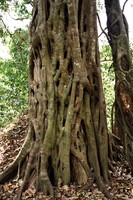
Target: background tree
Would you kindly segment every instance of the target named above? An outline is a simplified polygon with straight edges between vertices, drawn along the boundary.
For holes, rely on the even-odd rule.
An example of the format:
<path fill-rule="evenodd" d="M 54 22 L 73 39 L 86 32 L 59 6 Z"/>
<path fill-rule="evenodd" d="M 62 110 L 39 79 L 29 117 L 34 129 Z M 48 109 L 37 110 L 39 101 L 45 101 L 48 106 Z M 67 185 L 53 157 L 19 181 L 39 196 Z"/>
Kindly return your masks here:
<path fill-rule="evenodd" d="M 105 0 L 106 9 L 107 15 L 107 22 L 108 32 L 110 40 L 110 45 L 112 49 L 113 59 L 113 64 L 115 71 L 115 77 L 116 81 L 115 86 L 115 134 L 117 134 L 121 139 L 125 152 L 127 158 L 131 168 L 133 169 L 133 150 L 132 146 L 133 142 L 133 95 L 132 89 L 133 87 L 133 66 L 129 47 L 128 30 L 128 24 L 124 15 L 120 7 L 119 0 L 115 1 L 116 0 L 108 1 L 110 0 Z"/>
<path fill-rule="evenodd" d="M 30 67 L 30 102 L 29 113 L 30 117 L 29 130 L 26 140 L 20 153 L 14 162 L 0 176 L 0 182 L 4 182 L 12 176 L 18 167 L 23 168 L 23 161 L 27 162 L 26 156 L 29 155 L 27 166 L 23 182 L 17 199 L 19 199 L 23 191 L 29 182 L 35 181 L 37 190 L 47 193 L 53 194 L 53 190 L 52 185 L 56 185 L 60 179 L 63 185 L 71 182 L 82 183 L 89 177 L 94 176 L 101 191 L 108 195 L 105 189 L 102 178 L 108 183 L 108 144 L 107 127 L 105 113 L 105 103 L 103 94 L 99 58 L 97 37 L 96 14 L 96 2 L 92 0 L 82 0 L 77 1 L 69 0 L 65 2 L 60 0 L 54 1 L 34 0 L 33 15 L 30 27 L 31 48 L 29 65 Z"/>

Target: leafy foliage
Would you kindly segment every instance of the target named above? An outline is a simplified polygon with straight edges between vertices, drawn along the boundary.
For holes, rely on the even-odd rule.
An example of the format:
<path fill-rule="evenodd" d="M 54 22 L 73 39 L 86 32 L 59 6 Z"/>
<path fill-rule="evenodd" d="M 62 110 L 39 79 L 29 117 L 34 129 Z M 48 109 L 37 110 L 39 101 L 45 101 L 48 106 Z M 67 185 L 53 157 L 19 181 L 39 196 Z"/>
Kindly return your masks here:
<path fill-rule="evenodd" d="M 0 19 L 0 36 L 1 42 L 5 44 L 9 47 L 10 51 L 11 59 L 4 60 L 0 57 L 0 101 L 1 99 L 0 108 L 0 127 L 2 127 L 9 123 L 16 117 L 26 110 L 28 105 L 28 55 L 29 41 L 28 30 L 16 29 L 15 31 L 11 31 L 5 21 L 4 15 L 8 14 L 12 19 L 16 19 L 16 21 L 21 21 L 29 18 L 31 14 L 30 12 L 31 10 L 32 0 L 0 0 L 0 12 L 1 10 Z"/>
<path fill-rule="evenodd" d="M 4 11 L 7 11 L 9 7 L 9 2 L 10 4 L 11 0 L 1 0 L 0 3 L 0 9 Z"/>
<path fill-rule="evenodd" d="M 11 59 L 5 60 L 6 61 L 2 60 L 0 62 L 1 69 L 0 67 L 0 98 L 1 102 L 0 107 L 0 127 L 1 127 L 9 123 L 13 120 L 13 118 L 19 115 L 27 109 L 28 95 L 28 51 L 29 41 L 28 32 L 25 30 L 20 30 L 20 29 L 15 31 L 13 39 L 10 40 L 10 53 L 12 57 Z"/>
<path fill-rule="evenodd" d="M 5 11 L 3 12 L 7 12 L 8 11 L 10 7 L 14 8 L 14 9 L 17 14 L 17 15 L 23 17 L 24 15 L 25 19 L 27 16 L 27 19 L 30 15 L 29 11 L 28 10 L 28 5 L 31 4 L 31 6 L 33 1 L 31 0 L 18 0 L 20 1 L 16 0 L 0 0 L 0 10 Z"/>
<path fill-rule="evenodd" d="M 103 46 L 100 52 L 101 60 L 102 75 L 103 83 L 104 93 L 106 101 L 106 105 L 107 117 L 108 127 L 111 128 L 111 112 L 112 106 L 114 102 L 114 98 L 116 97 L 114 97 L 115 93 L 114 90 L 115 78 L 113 66 L 112 59 L 111 49 L 109 45 L 104 45 L 106 46 Z"/>
<path fill-rule="evenodd" d="M 25 18 L 29 18 L 31 14 L 29 13 L 28 6 L 30 3 L 32 6 L 32 0 L 24 0 L 20 1 L 16 0 L 14 1 L 14 5 L 15 11 L 18 15 L 19 16 L 23 18 L 24 17 Z"/>

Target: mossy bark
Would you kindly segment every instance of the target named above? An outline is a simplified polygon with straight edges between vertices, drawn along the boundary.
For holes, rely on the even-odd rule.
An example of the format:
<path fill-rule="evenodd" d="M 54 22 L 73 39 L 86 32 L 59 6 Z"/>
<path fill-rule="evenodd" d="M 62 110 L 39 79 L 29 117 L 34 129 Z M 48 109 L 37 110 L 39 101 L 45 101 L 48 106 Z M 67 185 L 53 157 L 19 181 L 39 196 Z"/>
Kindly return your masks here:
<path fill-rule="evenodd" d="M 124 15 L 121 10 L 119 2 L 119 0 L 105 0 L 106 9 L 107 15 L 107 22 L 108 32 L 110 39 L 110 45 L 112 49 L 113 59 L 113 65 L 114 65 L 116 81 L 115 86 L 115 134 L 117 134 L 121 139 L 127 159 L 132 170 L 133 170 L 133 89 L 132 91 L 133 85 L 133 65 L 131 59 L 130 51 L 129 47 L 128 28 L 128 24 Z"/>
<path fill-rule="evenodd" d="M 29 66 L 30 66 L 29 88 L 30 98 L 30 106 L 29 110 L 30 120 L 30 129 L 32 129 L 32 145 L 29 156 L 29 160 L 25 175 L 24 182 L 21 187 L 20 196 L 26 185 L 31 174 L 35 173 L 35 182 L 37 190 L 53 195 L 52 185 L 57 185 L 60 179 L 63 184 L 69 184 L 72 182 L 79 184 L 86 182 L 89 177 L 94 176 L 101 191 L 107 194 L 103 183 L 103 179 L 108 183 L 108 140 L 106 119 L 105 110 L 105 102 L 103 94 L 99 58 L 97 37 L 96 14 L 96 2 L 92 0 L 78 0 L 80 1 L 70 0 L 65 1 L 59 0 L 36 0 L 34 3 L 32 20 L 30 26 L 30 31 L 31 45 Z"/>

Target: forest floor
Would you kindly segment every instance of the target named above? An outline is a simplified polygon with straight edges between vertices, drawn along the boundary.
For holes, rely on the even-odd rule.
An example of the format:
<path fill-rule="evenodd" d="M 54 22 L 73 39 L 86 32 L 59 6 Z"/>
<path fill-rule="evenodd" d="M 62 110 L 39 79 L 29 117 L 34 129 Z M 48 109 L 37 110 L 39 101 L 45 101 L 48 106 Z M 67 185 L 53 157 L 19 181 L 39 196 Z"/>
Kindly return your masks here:
<path fill-rule="evenodd" d="M 27 133 L 28 123 L 28 115 L 26 114 L 17 119 L 16 123 L 11 124 L 0 130 L 0 173 L 14 160 L 18 153 L 24 141 L 25 137 Z M 119 161 L 113 163 L 114 172 L 110 172 L 111 176 L 110 180 L 111 184 L 107 188 L 113 196 L 113 200 L 133 200 L 133 178 L 129 167 L 122 153 L 119 157 Z M 98 189 L 95 183 L 89 184 L 90 178 L 87 183 L 83 186 L 70 185 L 69 187 L 66 185 L 62 187 L 55 188 L 55 200 L 108 200 Z M 22 182 L 22 179 L 15 179 L 8 182 L 3 185 L 0 185 L 0 200 L 13 200 Z M 45 196 L 41 193 L 37 193 L 33 186 L 24 192 L 22 196 L 22 200 L 49 200 L 52 198 Z"/>

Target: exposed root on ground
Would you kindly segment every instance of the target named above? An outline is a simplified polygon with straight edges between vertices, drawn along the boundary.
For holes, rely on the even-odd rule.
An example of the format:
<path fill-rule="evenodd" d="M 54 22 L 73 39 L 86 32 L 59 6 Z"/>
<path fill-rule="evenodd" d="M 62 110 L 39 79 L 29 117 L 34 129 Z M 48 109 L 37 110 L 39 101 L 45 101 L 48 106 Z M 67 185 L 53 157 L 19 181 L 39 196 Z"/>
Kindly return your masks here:
<path fill-rule="evenodd" d="M 31 137 L 30 134 L 28 134 L 26 139 L 24 143 L 20 152 L 16 158 L 13 163 L 12 163 L 6 168 L 4 172 L 0 174 L 0 183 L 3 183 L 11 179 L 16 173 L 16 172 L 18 168 L 18 172 L 21 165 L 26 158 L 26 157 L 28 154 L 30 150 L 31 141 Z"/>
<path fill-rule="evenodd" d="M 18 176 L 19 174 L 18 178 L 20 181 L 22 177 L 23 179 L 24 172 L 23 174 L 20 172 L 24 170 L 24 168 L 26 169 L 23 181 L 20 187 L 19 191 L 15 192 L 16 200 L 21 199 L 26 199 L 26 195 L 24 198 L 24 195 L 28 193 L 25 192 L 34 187 L 34 186 L 37 181 L 36 172 L 37 174 L 36 168 L 37 170 L 37 153 L 39 148 L 36 144 L 31 138 L 32 138 L 32 136 L 29 132 L 20 152 L 13 163 L 8 167 L 6 169 L 3 173 L 0 174 L 0 178 L 1 184 L 7 181 L 15 176 L 19 170 Z M 117 186 L 119 182 L 123 184 L 129 185 L 132 180 L 130 177 L 130 169 L 128 169 L 127 164 L 124 157 L 123 158 L 122 150 L 121 148 L 117 148 L 117 158 L 120 162 L 119 166 L 117 166 L 115 162 L 111 160 L 109 160 L 110 165 L 110 169 L 114 169 L 115 170 L 111 172 L 111 182 L 113 186 L 107 186 L 105 187 L 104 183 L 99 181 L 99 183 L 93 173 L 92 172 L 93 179 L 87 179 L 89 180 L 85 185 L 78 188 L 74 186 L 75 190 L 73 194 L 78 196 L 78 194 L 80 199 L 84 196 L 80 197 L 80 194 L 82 194 L 82 191 L 87 191 L 87 193 L 93 195 L 93 191 L 94 191 L 96 186 L 95 183 L 96 181 L 98 185 L 102 185 L 98 188 L 107 196 L 107 199 L 117 199 L 117 194 L 112 198 L 109 193 L 115 194 L 116 190 L 118 191 L 118 186 Z M 51 194 L 51 200 L 54 195 L 53 199 L 56 199 L 57 197 L 59 195 L 64 195 L 64 187 L 66 190 L 66 186 L 60 187 L 54 189 L 49 178 L 49 176 L 47 173 L 47 169 L 45 169 L 45 173 L 44 177 L 46 177 L 42 180 L 40 180 L 38 190 L 42 191 L 42 190 L 47 194 Z M 11 185 L 11 183 L 5 183 L 5 187 L 1 185 L 1 191 L 4 190 L 4 193 L 0 193 L 0 198 L 3 199 L 2 196 L 7 193 L 6 188 L 6 184 L 9 189 L 14 182 L 13 181 Z M 131 195 L 131 193 L 129 189 L 127 190 L 130 196 L 126 199 L 130 199 Z M 69 188 L 67 193 L 65 191 L 65 195 L 69 194 Z M 41 193 L 40 194 L 40 199 L 44 198 L 43 197 Z M 125 176 L 124 181 L 120 176 Z M 114 152 L 113 157 L 113 159 L 116 155 Z M 120 169 L 122 174 L 120 175 L 119 169 Z M 34 196 L 35 194 L 37 197 L 37 193 L 34 192 Z M 113 153 L 115 150 L 113 145 L 113 147 Z M 130 188 L 130 186 L 126 186 L 124 187 Z M 124 192 L 123 192 L 123 195 L 127 195 Z M 18 188 L 17 184 L 16 186 L 12 186 Z M 26 168 L 25 167 L 24 163 L 26 163 Z M 124 165 L 120 163 L 126 163 Z M 58 195 L 57 194 L 57 189 L 59 194 Z M 71 185 L 70 190 L 72 190 L 71 188 L 72 186 Z M 98 180 L 102 180 L 101 178 Z M 118 194 L 118 195 L 122 195 L 122 194 Z M 128 177 L 129 175 L 129 178 L 125 178 Z M 117 179 L 118 176 L 118 181 Z M 43 188 L 40 187 L 45 187 Z M 71 194 L 72 195 L 72 191 Z"/>

